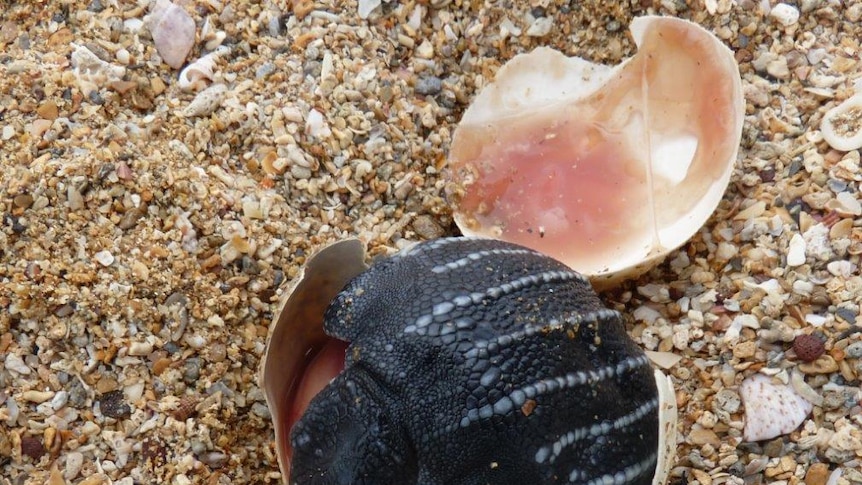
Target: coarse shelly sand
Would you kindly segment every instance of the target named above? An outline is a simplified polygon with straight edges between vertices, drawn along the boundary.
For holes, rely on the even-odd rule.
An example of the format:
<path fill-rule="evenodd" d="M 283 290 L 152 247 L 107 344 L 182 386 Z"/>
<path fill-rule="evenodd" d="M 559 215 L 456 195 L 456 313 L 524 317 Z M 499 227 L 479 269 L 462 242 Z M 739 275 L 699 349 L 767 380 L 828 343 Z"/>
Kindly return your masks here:
<path fill-rule="evenodd" d="M 181 90 L 177 71 L 162 62 L 143 23 L 147 5 L 125 0 L 72 0 L 61 2 L 11 2 L 0 11 L 0 438 L 1 484 L 280 483 L 271 425 L 256 373 L 279 292 L 315 247 L 354 234 L 367 241 L 372 255 L 387 254 L 413 241 L 455 233 L 441 173 L 454 128 L 472 98 L 507 59 L 541 45 L 612 65 L 635 52 L 625 29 L 636 14 L 676 15 L 701 24 L 727 43 L 740 63 L 747 114 L 738 166 L 717 212 L 694 238 L 652 271 L 603 294 L 606 302 L 627 315 L 630 334 L 647 349 L 675 353 L 683 358 L 668 371 L 677 390 L 682 438 L 672 482 L 824 484 L 832 472 L 840 484 L 861 482 L 862 428 L 859 387 L 862 348 L 856 322 L 862 297 L 859 151 L 832 150 L 818 131 L 824 112 L 850 97 L 859 74 L 860 4 L 807 0 L 780 7 L 756 1 L 530 2 L 407 1 L 383 3 L 362 20 L 353 1 L 187 2 L 182 6 L 195 22 L 197 38 L 187 63 L 225 45 L 208 76 Z M 759 443 L 744 442 L 739 383 L 756 372 L 774 377 L 814 403 L 812 414 L 792 433 Z M 803 364 L 790 350 L 796 334 L 813 333 L 825 339 L 826 351 L 817 361 Z"/>

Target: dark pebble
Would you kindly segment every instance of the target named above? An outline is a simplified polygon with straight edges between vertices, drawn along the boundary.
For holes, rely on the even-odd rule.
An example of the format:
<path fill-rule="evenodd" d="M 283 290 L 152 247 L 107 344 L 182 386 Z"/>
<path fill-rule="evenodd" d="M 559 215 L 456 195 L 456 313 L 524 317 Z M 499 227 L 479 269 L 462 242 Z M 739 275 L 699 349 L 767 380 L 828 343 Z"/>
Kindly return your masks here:
<path fill-rule="evenodd" d="M 442 80 L 437 77 L 426 77 L 421 79 L 416 83 L 415 90 L 416 93 L 422 95 L 435 95 L 439 93 L 442 89 Z"/>
<path fill-rule="evenodd" d="M 836 316 L 848 323 L 854 324 L 858 313 L 856 310 L 849 308 L 845 308 L 841 307 L 843 308 L 838 308 L 836 312 Z"/>
<path fill-rule="evenodd" d="M 143 213 L 140 209 L 134 208 L 125 213 L 119 222 L 118 227 L 123 230 L 127 230 L 135 227 L 143 215 Z"/>
<path fill-rule="evenodd" d="M 23 436 L 21 439 L 21 453 L 35 460 L 39 460 L 45 453 L 45 449 L 40 438 L 32 436 Z"/>
<path fill-rule="evenodd" d="M 104 99 L 101 95 L 97 90 L 91 91 L 88 97 L 90 102 L 96 105 L 100 105 L 104 104 Z"/>
<path fill-rule="evenodd" d="M 100 0 L 92 0 L 92 2 L 88 5 L 87 10 L 97 13 L 103 11 L 104 7 Z"/>
<path fill-rule="evenodd" d="M 260 268 L 258 263 L 251 257 L 247 255 L 243 255 L 241 262 L 242 270 L 245 274 L 256 275 L 260 273 Z"/>
<path fill-rule="evenodd" d="M 777 438 L 765 444 L 763 448 L 763 453 L 767 456 L 773 458 L 779 457 L 783 455 L 784 449 L 784 444 L 783 439 Z"/>
<path fill-rule="evenodd" d="M 106 416 L 117 419 L 121 419 L 130 416 L 131 412 L 130 406 L 124 402 L 125 397 L 122 390 L 116 390 L 103 394 L 99 400 L 101 411 Z"/>
<path fill-rule="evenodd" d="M 284 281 L 285 277 L 283 271 L 279 270 L 275 270 L 274 273 L 273 282 L 273 286 L 277 288 Z"/>
<path fill-rule="evenodd" d="M 801 158 L 795 158 L 791 163 L 791 164 L 788 170 L 788 176 L 792 176 L 799 172 L 802 168 L 803 167 L 803 163 Z"/>
<path fill-rule="evenodd" d="M 189 385 L 193 385 L 200 378 L 200 374 L 201 364 L 199 358 L 190 358 L 185 361 L 184 365 L 183 374 L 183 379 L 185 383 Z"/>

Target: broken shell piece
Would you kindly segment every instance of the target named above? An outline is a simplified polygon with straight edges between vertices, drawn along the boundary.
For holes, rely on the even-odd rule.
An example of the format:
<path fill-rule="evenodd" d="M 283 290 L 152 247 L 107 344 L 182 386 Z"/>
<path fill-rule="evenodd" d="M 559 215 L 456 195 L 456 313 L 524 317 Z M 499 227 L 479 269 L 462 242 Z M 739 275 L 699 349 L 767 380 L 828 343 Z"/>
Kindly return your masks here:
<path fill-rule="evenodd" d="M 613 68 L 566 56 L 546 47 L 514 58 L 499 70 L 495 82 L 484 89 L 465 113 L 454 136 L 448 164 L 456 222 L 464 234 L 495 237 L 537 249 L 590 276 L 594 284 L 605 288 L 615 281 L 641 274 L 691 237 L 715 209 L 727 186 L 741 139 L 744 106 L 739 71 L 731 51 L 709 32 L 690 22 L 674 18 L 644 17 L 633 20 L 631 30 L 640 50 L 635 56 Z"/>
<path fill-rule="evenodd" d="M 71 54 L 71 63 L 80 88 L 83 94 L 87 96 L 93 91 L 97 90 L 102 86 L 106 86 L 109 82 L 122 80 L 126 72 L 125 67 L 114 65 L 104 61 L 99 58 L 91 51 L 87 47 L 78 45 L 72 44 L 75 50 Z"/>
<path fill-rule="evenodd" d="M 773 382 L 770 377 L 760 374 L 754 374 L 742 382 L 740 386 L 740 393 L 745 409 L 745 420 L 743 436 L 746 441 L 758 441 L 770 439 L 792 432 L 803 422 L 812 410 L 812 404 L 803 398 L 790 386 Z"/>
<path fill-rule="evenodd" d="M 862 148 L 862 94 L 856 94 L 839 105 L 827 111 L 822 120 L 820 128 L 823 138 L 832 148 L 842 151 L 849 151 Z"/>
<path fill-rule="evenodd" d="M 212 81 L 214 76 L 214 68 L 217 60 L 231 51 L 228 47 L 222 46 L 210 53 L 198 59 L 184 68 L 180 73 L 178 85 L 182 91 L 199 91 L 207 86 L 207 81 Z"/>
<path fill-rule="evenodd" d="M 663 485 L 667 483 L 670 472 L 673 467 L 676 458 L 678 431 L 677 429 L 678 411 L 675 392 L 670 377 L 663 374 L 660 370 L 656 369 L 654 375 L 658 391 L 659 411 L 659 445 L 656 470 L 652 483 L 654 485 Z"/>
<path fill-rule="evenodd" d="M 157 0 L 151 14 L 147 19 L 156 49 L 164 62 L 175 69 L 180 68 L 194 45 L 195 37 L 195 23 L 191 16 L 181 7 L 174 4 L 168 0 Z"/>
<path fill-rule="evenodd" d="M 286 482 L 290 474 L 290 463 L 288 454 L 289 432 L 292 399 L 288 396 L 298 384 L 285 377 L 300 375 L 308 349 L 319 348 L 325 344 L 327 337 L 323 331 L 323 319 L 326 308 L 348 281 L 366 269 L 364 261 L 365 249 L 360 241 L 353 239 L 338 242 L 326 247 L 311 257 L 282 297 L 277 320 L 271 325 L 266 352 L 262 360 L 260 384 L 265 393 L 267 403 L 272 415 L 279 464 Z"/>

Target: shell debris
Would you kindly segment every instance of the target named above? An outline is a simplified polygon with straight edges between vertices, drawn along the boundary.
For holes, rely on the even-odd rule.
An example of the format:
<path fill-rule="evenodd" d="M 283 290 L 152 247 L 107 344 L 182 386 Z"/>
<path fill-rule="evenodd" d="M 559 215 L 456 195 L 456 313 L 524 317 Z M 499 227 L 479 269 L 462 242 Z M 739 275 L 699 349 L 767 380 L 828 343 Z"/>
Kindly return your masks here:
<path fill-rule="evenodd" d="M 862 94 L 855 94 L 838 105 L 826 112 L 821 122 L 820 128 L 824 140 L 834 149 L 844 151 L 856 150 L 862 147 Z"/>

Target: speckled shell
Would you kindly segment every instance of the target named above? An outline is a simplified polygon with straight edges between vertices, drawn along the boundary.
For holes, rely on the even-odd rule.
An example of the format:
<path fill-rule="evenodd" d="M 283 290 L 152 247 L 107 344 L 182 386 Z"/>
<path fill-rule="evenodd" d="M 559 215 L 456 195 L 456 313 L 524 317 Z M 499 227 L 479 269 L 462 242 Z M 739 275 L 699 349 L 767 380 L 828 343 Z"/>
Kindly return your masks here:
<path fill-rule="evenodd" d="M 607 369 L 624 367 L 636 363 L 638 379 L 646 379 L 653 385 L 648 376 L 654 376 L 658 406 L 653 405 L 659 445 L 655 451 L 658 464 L 652 484 L 664 483 L 675 453 L 676 437 L 676 411 L 674 394 L 669 379 L 659 371 L 652 372 L 642 368 L 646 358 L 625 335 L 617 313 L 600 307 L 586 280 L 562 265 L 535 252 L 497 241 L 458 238 L 438 240 L 403 251 L 383 265 L 378 263 L 365 273 L 364 254 L 361 244 L 356 240 L 343 241 L 327 247 L 311 258 L 300 276 L 285 294 L 281 311 L 273 325 L 261 371 L 261 380 L 274 420 L 277 448 L 282 471 L 288 476 L 290 468 L 284 450 L 289 431 L 280 420 L 284 414 L 282 407 L 291 382 L 285 371 L 294 368 L 309 344 L 324 337 L 322 327 L 325 310 L 332 300 L 337 300 L 331 312 L 338 313 L 339 290 L 350 280 L 359 275 L 350 285 L 355 289 L 358 280 L 364 289 L 369 281 L 386 286 L 379 278 L 392 278 L 392 273 L 381 268 L 401 267 L 419 278 L 434 278 L 434 268 L 462 269 L 466 265 L 491 263 L 474 261 L 488 257 L 514 261 L 514 268 L 521 267 L 516 258 L 534 259 L 527 265 L 548 264 L 547 271 L 558 274 L 568 283 L 560 285 L 560 291 L 571 282 L 588 301 L 572 301 L 572 307 L 581 328 L 605 328 L 604 338 L 619 350 L 601 357 L 597 354 L 585 360 L 574 356 L 586 350 L 569 349 L 566 354 L 581 362 L 604 362 Z M 566 432 L 575 433 L 584 426 L 583 418 L 572 418 L 578 414 L 573 408 L 588 407 L 584 400 L 588 394 L 579 393 L 571 395 L 572 403 L 564 404 L 565 400 L 541 409 L 539 416 L 552 416 L 554 408 L 558 410 L 563 429 L 539 431 L 543 427 L 529 428 L 532 436 L 565 436 Z M 389 322 L 373 328 L 374 341 L 362 340 L 362 349 L 376 348 L 377 342 L 396 343 L 401 339 L 400 335 L 413 333 L 409 326 L 400 329 Z M 598 405 L 609 413 L 616 413 L 616 420 L 606 417 L 598 420 L 596 424 L 618 422 L 635 409 L 625 410 L 625 404 L 613 402 Z M 421 304 L 402 312 L 397 308 L 387 314 L 386 321 L 410 320 L 423 311 Z M 604 373 L 603 368 L 579 368 L 574 362 L 559 369 L 568 369 L 565 374 L 575 380 L 581 376 L 590 380 L 590 371 Z M 549 441 L 548 446 L 527 450 L 529 460 L 549 459 L 542 454 L 552 454 L 554 443 Z M 351 331 L 329 321 L 327 329 L 338 328 L 342 338 Z M 428 295 L 429 311 L 433 312 L 433 302 L 445 295 Z M 460 420 L 467 423 L 469 410 L 453 408 L 455 413 L 464 413 Z M 473 283 L 464 283 L 478 287 L 489 285 L 489 281 L 472 279 Z M 517 334 L 531 331 L 526 328 L 507 328 Z M 580 420 L 580 426 L 564 424 L 571 419 Z M 448 246 L 448 250 L 435 256 L 436 248 Z M 601 352 L 602 346 L 597 346 L 592 352 Z M 521 277 L 534 281 L 532 274 Z M 528 416 L 518 422 L 523 426 Z M 583 314 L 585 308 L 595 309 Z M 368 358 L 375 359 L 372 351 Z"/>

